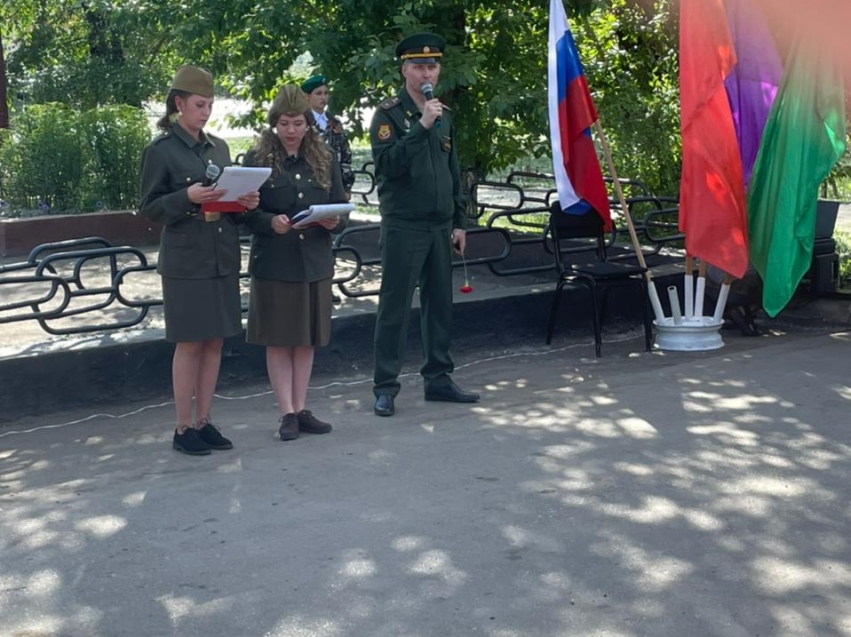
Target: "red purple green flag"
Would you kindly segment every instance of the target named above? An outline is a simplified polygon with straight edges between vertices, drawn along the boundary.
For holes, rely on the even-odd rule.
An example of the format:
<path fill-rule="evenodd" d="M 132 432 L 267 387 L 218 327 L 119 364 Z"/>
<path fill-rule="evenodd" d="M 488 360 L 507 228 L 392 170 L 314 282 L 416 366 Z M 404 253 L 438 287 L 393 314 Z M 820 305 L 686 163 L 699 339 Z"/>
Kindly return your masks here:
<path fill-rule="evenodd" d="M 811 266 L 819 186 L 845 151 L 845 110 L 843 78 L 836 56 L 830 54 L 825 42 L 815 42 L 805 46 L 800 42 L 790 50 L 785 72 L 765 128 L 755 164 L 748 197 L 748 225 L 751 262 L 764 280 L 763 307 L 772 318 L 788 303 L 800 281 Z"/>

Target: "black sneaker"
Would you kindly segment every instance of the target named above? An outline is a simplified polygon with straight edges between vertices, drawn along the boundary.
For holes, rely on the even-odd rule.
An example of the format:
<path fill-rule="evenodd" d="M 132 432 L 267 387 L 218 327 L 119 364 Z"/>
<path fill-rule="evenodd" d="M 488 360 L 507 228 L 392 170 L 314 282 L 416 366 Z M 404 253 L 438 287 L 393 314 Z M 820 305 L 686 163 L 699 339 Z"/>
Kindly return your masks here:
<path fill-rule="evenodd" d="M 198 456 L 211 454 L 211 446 L 200 437 L 197 430 L 191 427 L 184 430 L 182 435 L 175 430 L 173 441 L 173 449 L 185 454 Z"/>
<path fill-rule="evenodd" d="M 278 422 L 280 423 L 279 432 L 280 441 L 287 441 L 297 439 L 299 435 L 299 423 L 298 416 L 293 413 L 289 413 L 280 417 Z"/>
<path fill-rule="evenodd" d="M 218 428 L 208 421 L 203 421 L 203 427 L 197 430 L 198 434 L 202 441 L 206 442 L 213 450 L 229 450 L 233 448 L 233 444 L 230 440 L 222 436 Z"/>
<path fill-rule="evenodd" d="M 298 423 L 300 432 L 315 434 L 325 434 L 330 433 L 333 429 L 331 425 L 318 419 L 308 410 L 302 410 L 297 415 Z"/>

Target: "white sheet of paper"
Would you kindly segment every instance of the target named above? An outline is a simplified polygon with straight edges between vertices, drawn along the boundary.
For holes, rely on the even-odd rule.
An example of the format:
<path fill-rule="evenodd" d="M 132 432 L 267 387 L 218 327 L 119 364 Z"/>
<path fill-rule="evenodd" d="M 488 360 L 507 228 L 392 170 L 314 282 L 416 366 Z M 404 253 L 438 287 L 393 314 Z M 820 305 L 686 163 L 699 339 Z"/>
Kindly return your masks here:
<path fill-rule="evenodd" d="M 258 190 L 271 174 L 271 167 L 245 167 L 229 166 L 224 168 L 221 175 L 214 185 L 214 190 L 224 190 L 228 192 L 218 201 L 234 201 L 246 193 Z"/>
<path fill-rule="evenodd" d="M 337 204 L 320 204 L 311 206 L 295 215 L 291 220 L 293 229 L 298 229 L 319 221 L 325 218 L 349 213 L 355 209 L 354 204 L 348 203 L 339 203 Z"/>

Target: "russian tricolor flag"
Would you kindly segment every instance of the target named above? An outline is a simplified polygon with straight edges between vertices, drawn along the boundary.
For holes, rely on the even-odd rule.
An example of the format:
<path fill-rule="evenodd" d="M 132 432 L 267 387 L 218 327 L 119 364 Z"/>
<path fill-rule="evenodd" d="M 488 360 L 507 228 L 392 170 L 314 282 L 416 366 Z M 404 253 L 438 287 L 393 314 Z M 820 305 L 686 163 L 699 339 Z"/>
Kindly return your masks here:
<path fill-rule="evenodd" d="M 554 171 L 559 200 L 563 210 L 572 214 L 584 214 L 592 208 L 601 216 L 607 229 L 611 227 L 611 219 L 608 196 L 592 137 L 590 128 L 598 119 L 575 43 L 568 24 L 562 0 L 550 0 L 548 72 L 548 101 Z"/>

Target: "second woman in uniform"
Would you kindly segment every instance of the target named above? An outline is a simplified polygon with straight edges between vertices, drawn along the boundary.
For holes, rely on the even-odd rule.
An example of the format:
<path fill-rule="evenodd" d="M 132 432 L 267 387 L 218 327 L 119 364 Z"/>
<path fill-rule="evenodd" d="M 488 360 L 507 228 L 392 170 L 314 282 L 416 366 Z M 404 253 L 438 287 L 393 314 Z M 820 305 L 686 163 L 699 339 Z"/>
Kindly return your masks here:
<path fill-rule="evenodd" d="M 346 225 L 343 218 L 326 218 L 313 227 L 296 230 L 291 227 L 290 218 L 311 205 L 346 202 L 339 164 L 314 128 L 308 98 L 297 85 L 285 85 L 274 99 L 267 116 L 268 129 L 264 130 L 255 147 L 246 154 L 244 166 L 271 166 L 273 175 L 260 189 L 260 207 L 246 216 L 246 223 L 253 232 L 249 269 L 251 280 L 247 341 L 265 346 L 269 379 L 280 409 L 279 436 L 283 441 L 297 438 L 299 432 L 329 433 L 332 426 L 316 418 L 306 407 L 306 396 L 313 365 L 315 347 L 327 345 L 330 339 L 333 273 L 332 232 L 339 232 Z"/>

